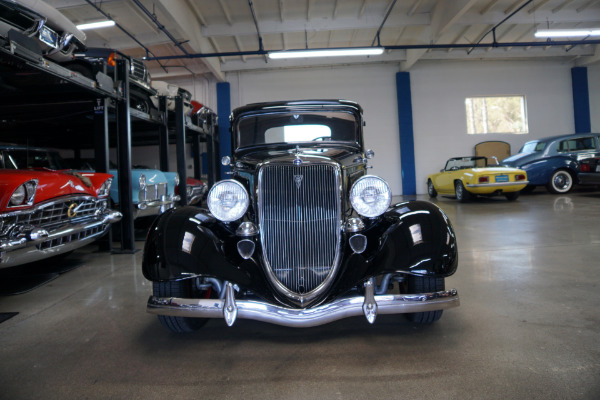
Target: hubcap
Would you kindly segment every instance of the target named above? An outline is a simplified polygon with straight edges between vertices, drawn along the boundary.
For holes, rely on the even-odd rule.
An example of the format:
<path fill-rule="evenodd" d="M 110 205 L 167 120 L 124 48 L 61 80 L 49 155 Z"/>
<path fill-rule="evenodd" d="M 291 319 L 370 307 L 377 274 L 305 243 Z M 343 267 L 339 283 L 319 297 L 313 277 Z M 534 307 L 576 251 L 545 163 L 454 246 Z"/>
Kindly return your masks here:
<path fill-rule="evenodd" d="M 555 182 L 555 187 L 560 190 L 564 190 L 567 189 L 570 185 L 570 179 L 564 174 L 559 174 L 555 176 L 554 184 Z"/>

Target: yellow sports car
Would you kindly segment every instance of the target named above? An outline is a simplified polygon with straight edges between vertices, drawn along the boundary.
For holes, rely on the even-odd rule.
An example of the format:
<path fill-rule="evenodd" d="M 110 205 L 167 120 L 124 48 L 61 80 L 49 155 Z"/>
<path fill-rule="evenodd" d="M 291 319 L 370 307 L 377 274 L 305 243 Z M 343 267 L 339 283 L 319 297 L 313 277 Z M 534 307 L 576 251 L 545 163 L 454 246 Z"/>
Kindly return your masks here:
<path fill-rule="evenodd" d="M 445 195 L 455 195 L 458 201 L 466 202 L 473 196 L 479 195 L 484 196 L 504 195 L 509 201 L 517 200 L 520 191 L 528 184 L 526 171 L 520 169 L 498 166 L 487 166 L 487 157 L 456 157 L 448 160 L 445 167 L 439 173 L 428 175 L 427 183 L 429 196 L 433 198 L 438 194 Z"/>

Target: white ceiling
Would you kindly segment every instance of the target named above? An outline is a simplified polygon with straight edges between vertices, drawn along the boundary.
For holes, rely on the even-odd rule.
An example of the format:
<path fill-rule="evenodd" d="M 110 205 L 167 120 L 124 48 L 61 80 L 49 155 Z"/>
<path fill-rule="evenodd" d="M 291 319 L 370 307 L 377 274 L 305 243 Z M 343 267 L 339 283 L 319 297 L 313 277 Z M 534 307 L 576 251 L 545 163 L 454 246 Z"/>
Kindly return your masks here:
<path fill-rule="evenodd" d="M 89 2 L 109 15 L 156 56 L 181 56 L 185 54 L 237 53 L 230 56 L 171 59 L 148 63 L 154 77 L 175 76 L 183 74 L 210 74 L 221 80 L 228 71 L 293 67 L 341 63 L 394 62 L 403 70 L 408 70 L 420 60 L 560 58 L 580 66 L 600 62 L 600 44 L 582 44 L 575 46 L 525 46 L 519 43 L 547 41 L 533 37 L 536 29 L 557 28 L 600 28 L 600 0 L 500 0 L 88 0 L 45 0 L 60 10 L 76 24 L 105 19 Z M 441 48 L 389 49 L 383 56 L 300 60 L 267 60 L 264 55 L 239 54 L 260 50 L 259 31 L 264 50 L 370 46 L 375 45 L 389 46 L 442 45 Z M 113 27 L 87 32 L 90 47 L 112 47 L 136 56 L 146 56 L 145 50 L 118 28 Z M 463 45 L 494 42 L 494 33 L 483 36 L 495 27 L 495 40 L 501 47 L 459 48 L 444 45 Z M 146 8 L 178 43 L 179 47 L 157 26 L 142 8 Z M 524 5 L 522 9 L 502 23 L 509 16 Z M 378 40 L 376 35 L 383 23 Z M 255 23 L 250 3 L 254 8 Z"/>

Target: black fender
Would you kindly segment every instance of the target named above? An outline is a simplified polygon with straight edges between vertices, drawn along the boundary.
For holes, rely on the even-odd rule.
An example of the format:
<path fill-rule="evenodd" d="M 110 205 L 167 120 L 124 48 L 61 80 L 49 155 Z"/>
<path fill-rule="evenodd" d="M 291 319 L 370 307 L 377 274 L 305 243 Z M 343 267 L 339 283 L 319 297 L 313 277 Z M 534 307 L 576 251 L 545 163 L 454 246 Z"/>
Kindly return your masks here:
<path fill-rule="evenodd" d="M 455 273 L 458 262 L 458 255 L 455 235 L 449 220 L 442 210 L 432 203 L 421 201 L 411 201 L 394 205 L 380 217 L 365 221 L 365 229 L 358 233 L 342 233 L 340 266 L 330 290 L 314 302 L 322 302 L 345 293 L 369 278 L 390 273 L 437 277 L 446 277 Z M 244 260 L 238 253 L 237 244 L 242 238 L 235 235 L 236 224 L 229 225 L 215 219 L 205 210 L 190 205 L 167 211 L 155 220 L 149 231 L 145 246 L 142 267 L 144 276 L 151 281 L 179 280 L 199 276 L 208 276 L 230 281 L 263 297 L 287 304 L 289 300 L 281 297 L 266 278 L 259 236 L 253 238 L 256 248 L 253 257 Z M 364 235 L 368 241 L 363 253 L 354 253 L 349 244 L 350 238 L 357 234 Z"/>

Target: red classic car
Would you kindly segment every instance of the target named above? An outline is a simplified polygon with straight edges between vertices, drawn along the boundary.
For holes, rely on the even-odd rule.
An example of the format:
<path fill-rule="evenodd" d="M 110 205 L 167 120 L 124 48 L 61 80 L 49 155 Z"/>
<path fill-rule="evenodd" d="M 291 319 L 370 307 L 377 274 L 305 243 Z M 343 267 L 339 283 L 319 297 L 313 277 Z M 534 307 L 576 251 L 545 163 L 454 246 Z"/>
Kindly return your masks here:
<path fill-rule="evenodd" d="M 186 186 L 188 205 L 200 205 L 205 198 L 208 190 L 206 183 L 198 179 L 187 177 L 186 180 Z"/>
<path fill-rule="evenodd" d="M 122 216 L 120 212 L 108 209 L 108 199 L 112 178 L 111 174 L 97 173 L 78 173 L 70 171 L 53 171 L 45 169 L 20 170 L 0 169 L 0 268 L 11 267 L 66 253 L 90 243 L 106 233 L 111 224 L 120 220 Z"/>

